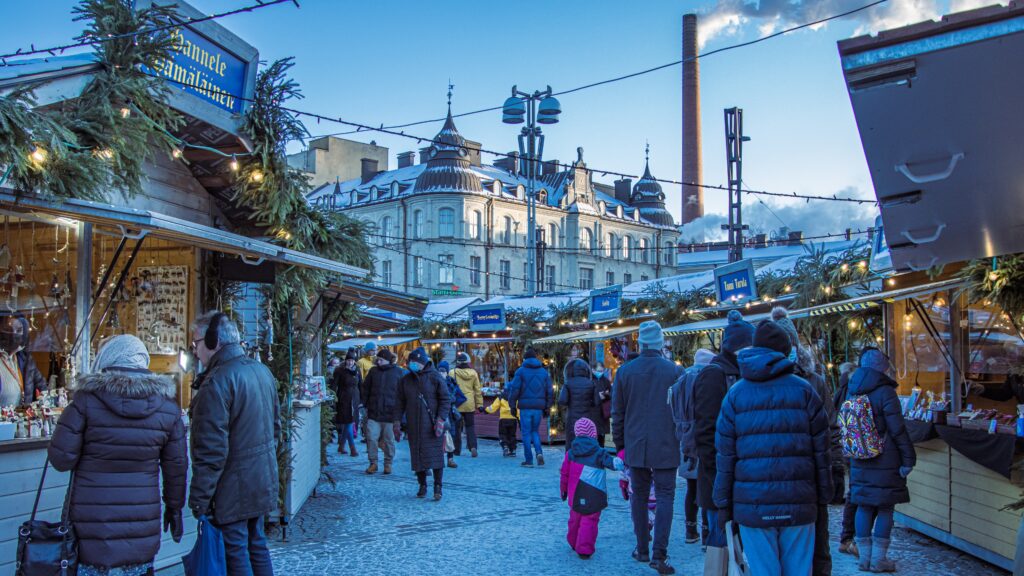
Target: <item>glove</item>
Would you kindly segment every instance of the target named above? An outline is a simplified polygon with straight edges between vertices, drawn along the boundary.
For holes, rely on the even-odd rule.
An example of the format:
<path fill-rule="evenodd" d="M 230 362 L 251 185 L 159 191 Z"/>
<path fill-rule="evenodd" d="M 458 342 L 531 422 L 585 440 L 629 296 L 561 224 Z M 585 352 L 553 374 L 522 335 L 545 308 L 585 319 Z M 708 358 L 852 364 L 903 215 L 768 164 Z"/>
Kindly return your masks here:
<path fill-rule="evenodd" d="M 402 427 L 400 423 L 394 423 L 393 426 L 393 433 L 396 442 L 401 442 L 403 435 L 403 431 Z"/>
<path fill-rule="evenodd" d="M 717 522 L 718 526 L 721 530 L 725 530 L 726 524 L 732 520 L 732 513 L 730 509 L 721 509 L 717 511 Z"/>
<path fill-rule="evenodd" d="M 482 406 L 481 406 L 477 408 L 478 413 L 482 413 L 481 414 L 485 412 L 485 408 Z"/>
<path fill-rule="evenodd" d="M 178 544 L 181 540 L 183 535 L 183 526 L 182 509 L 165 508 L 163 524 L 163 532 L 170 531 L 173 541 Z"/>
<path fill-rule="evenodd" d="M 622 494 L 623 499 L 627 501 L 629 500 L 629 494 L 628 485 L 625 480 L 620 480 L 619 484 L 620 490 Z"/>
<path fill-rule="evenodd" d="M 617 457 L 615 457 L 613 461 L 613 466 L 614 470 L 619 471 L 620 471 L 624 470 L 625 466 L 623 460 Z"/>
<path fill-rule="evenodd" d="M 906 466 L 901 466 L 899 469 L 899 473 L 902 478 L 907 478 L 911 472 L 913 468 L 914 467 Z"/>
<path fill-rule="evenodd" d="M 445 421 L 439 418 L 434 425 L 434 432 L 436 437 L 440 437 L 443 436 L 445 429 Z"/>

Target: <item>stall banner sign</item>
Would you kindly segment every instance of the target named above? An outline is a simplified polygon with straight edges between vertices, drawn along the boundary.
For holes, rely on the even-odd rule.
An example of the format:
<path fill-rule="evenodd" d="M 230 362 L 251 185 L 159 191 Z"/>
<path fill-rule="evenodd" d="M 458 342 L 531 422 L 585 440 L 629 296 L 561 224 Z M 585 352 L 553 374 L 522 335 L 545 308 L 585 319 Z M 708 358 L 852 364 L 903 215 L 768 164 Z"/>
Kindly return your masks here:
<path fill-rule="evenodd" d="M 622 289 L 622 285 L 618 285 L 590 291 L 590 303 L 588 315 L 588 319 L 590 323 L 604 322 L 618 319 L 621 315 Z"/>
<path fill-rule="evenodd" d="M 187 27 L 182 26 L 174 29 L 171 35 L 173 44 L 170 56 L 157 62 L 154 69 L 143 66 L 143 71 L 168 79 L 171 87 L 180 89 L 233 114 L 241 113 L 243 102 L 237 97 L 245 95 L 248 63 L 226 49 Z"/>
<path fill-rule="evenodd" d="M 752 259 L 741 260 L 741 261 L 722 266 L 714 270 L 716 294 L 719 303 L 738 302 L 756 299 L 758 296 Z"/>
<path fill-rule="evenodd" d="M 471 306 L 468 308 L 469 318 L 469 329 L 472 331 L 498 331 L 506 329 L 506 314 L 504 304 L 486 304 Z"/>
<path fill-rule="evenodd" d="M 604 365 L 606 356 L 605 346 L 605 342 L 598 342 L 595 348 L 595 362 Z"/>
<path fill-rule="evenodd" d="M 892 263 L 890 251 L 886 240 L 881 216 L 877 216 L 875 220 L 875 228 L 876 232 L 872 240 L 870 255 L 870 265 L 869 267 L 872 272 L 888 272 L 892 271 Z"/>

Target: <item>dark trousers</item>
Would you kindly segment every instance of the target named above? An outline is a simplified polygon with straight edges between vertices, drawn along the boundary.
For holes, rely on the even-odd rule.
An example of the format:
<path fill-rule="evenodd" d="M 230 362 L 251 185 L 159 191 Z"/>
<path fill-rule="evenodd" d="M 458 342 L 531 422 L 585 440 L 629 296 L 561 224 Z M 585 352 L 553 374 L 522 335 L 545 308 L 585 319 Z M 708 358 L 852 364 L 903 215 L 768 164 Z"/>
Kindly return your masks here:
<path fill-rule="evenodd" d="M 458 422 L 456 426 L 456 432 L 453 439 L 455 450 L 455 455 L 461 455 L 462 443 L 462 435 L 464 430 L 466 437 L 466 442 L 467 448 L 471 450 L 476 449 L 478 445 L 475 427 L 475 412 L 461 412 L 462 417 Z"/>
<path fill-rule="evenodd" d="M 840 542 L 851 540 L 855 537 L 855 518 L 857 507 L 851 501 L 851 494 L 847 491 L 843 510 L 842 527 L 840 537 Z"/>
<path fill-rule="evenodd" d="M 685 519 L 688 524 L 696 523 L 698 510 L 697 497 L 697 479 L 686 479 L 686 491 L 684 505 Z"/>
<path fill-rule="evenodd" d="M 653 481 L 657 505 L 655 513 L 654 538 L 652 553 L 652 559 L 666 559 L 674 506 L 676 468 L 658 469 L 630 468 L 631 484 L 634 496 L 630 500 L 631 513 L 638 550 L 648 551 L 650 543 L 650 535 L 648 531 L 648 500 L 645 496 L 649 494 Z"/>
<path fill-rule="evenodd" d="M 273 569 L 265 535 L 263 531 L 263 516 L 216 526 L 222 532 L 225 548 L 225 556 L 228 576 L 273 576 Z"/>
<path fill-rule="evenodd" d="M 431 469 L 433 478 L 434 486 L 442 486 L 443 468 Z M 426 477 L 427 471 L 417 471 L 416 474 L 418 483 L 424 487 L 427 483 Z"/>
<path fill-rule="evenodd" d="M 812 568 L 812 576 L 830 576 L 832 573 L 832 559 L 830 549 L 828 521 L 829 522 L 827 505 L 819 505 L 815 527 L 815 537 Z"/>
<path fill-rule="evenodd" d="M 516 434 L 518 423 L 516 419 L 499 419 L 499 436 L 502 447 L 514 454 L 516 449 Z"/>

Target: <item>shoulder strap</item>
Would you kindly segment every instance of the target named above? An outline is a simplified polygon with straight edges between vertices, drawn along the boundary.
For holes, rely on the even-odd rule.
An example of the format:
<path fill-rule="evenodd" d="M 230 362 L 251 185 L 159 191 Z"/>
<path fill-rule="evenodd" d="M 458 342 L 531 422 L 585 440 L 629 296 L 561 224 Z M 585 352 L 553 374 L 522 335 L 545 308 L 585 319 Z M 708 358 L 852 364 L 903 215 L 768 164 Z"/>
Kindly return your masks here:
<path fill-rule="evenodd" d="M 39 483 L 30 518 L 30 522 L 34 523 L 44 483 L 49 462 L 48 455 L 47 455 Z"/>

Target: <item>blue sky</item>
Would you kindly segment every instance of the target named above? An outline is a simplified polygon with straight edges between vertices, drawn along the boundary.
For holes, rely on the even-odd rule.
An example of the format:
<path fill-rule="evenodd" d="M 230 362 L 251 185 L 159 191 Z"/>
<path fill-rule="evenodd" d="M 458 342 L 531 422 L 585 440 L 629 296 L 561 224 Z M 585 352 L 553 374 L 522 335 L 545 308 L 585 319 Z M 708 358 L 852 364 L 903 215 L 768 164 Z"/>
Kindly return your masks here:
<path fill-rule="evenodd" d="M 302 0 L 299 10 L 289 3 L 223 19 L 219 22 L 258 48 L 262 60 L 295 56 L 293 74 L 307 96 L 293 107 L 374 125 L 402 123 L 444 116 L 448 80 L 455 84 L 454 112 L 500 105 L 514 83 L 529 90 L 550 85 L 557 91 L 681 59 L 681 14 L 698 11 L 707 30 L 715 30 L 702 49 L 709 50 L 761 36 L 764 32 L 865 4 L 868 0 L 816 0 L 802 5 L 783 0 L 762 0 L 757 5 L 738 0 L 709 1 L 525 0 L 515 3 L 456 0 L 351 2 L 328 0 Z M 704 181 L 708 184 L 725 183 L 723 108 L 743 107 L 746 133 L 753 139 L 744 148 L 744 175 L 747 188 L 826 195 L 873 196 L 870 180 L 838 61 L 836 41 L 862 33 L 929 18 L 947 11 L 991 3 L 977 0 L 892 0 L 861 15 L 701 60 Z M 638 174 L 643 170 L 645 141 L 651 145 L 651 168 L 656 177 L 681 179 L 681 68 L 676 67 L 562 97 L 562 122 L 546 129 L 546 158 L 572 161 L 581 145 L 589 167 Z M 72 0 L 0 3 L 0 21 L 7 23 L 0 51 L 5 52 L 34 43 L 37 47 L 63 43 L 79 33 L 82 25 L 71 21 Z M 872 211 L 841 203 L 765 200 L 779 218 L 764 210 L 756 198 L 747 197 L 745 217 L 756 228 L 765 229 L 785 224 L 814 235 L 870 223 Z M 503 125 L 497 111 L 456 120 L 462 134 L 495 151 L 513 151 L 518 127 Z M 347 137 L 388 146 L 392 155 L 419 147 L 414 141 L 385 135 L 363 133 Z M 190 0 L 202 12 L 219 12 L 250 3 L 244 0 Z M 705 213 L 725 213 L 724 192 L 706 190 Z M 679 187 L 664 184 L 670 210 L 678 217 L 681 208 Z M 306 123 L 314 136 L 346 129 L 337 125 Z M 407 128 L 407 132 L 431 138 L 440 123 Z"/>

